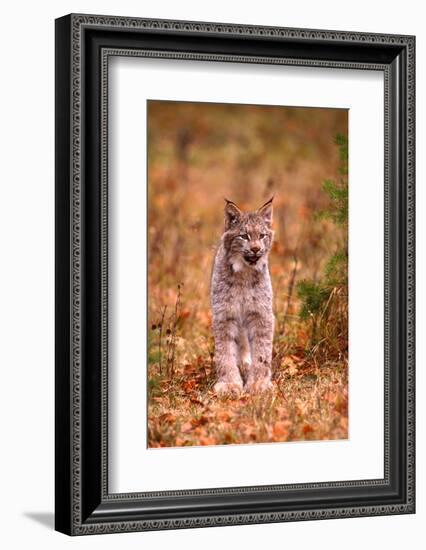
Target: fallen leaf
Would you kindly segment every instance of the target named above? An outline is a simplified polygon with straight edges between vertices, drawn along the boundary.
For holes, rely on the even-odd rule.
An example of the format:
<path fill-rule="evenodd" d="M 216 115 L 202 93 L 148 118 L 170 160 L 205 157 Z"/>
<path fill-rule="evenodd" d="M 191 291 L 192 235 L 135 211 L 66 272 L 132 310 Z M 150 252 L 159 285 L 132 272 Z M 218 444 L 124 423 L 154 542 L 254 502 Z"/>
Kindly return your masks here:
<path fill-rule="evenodd" d="M 193 426 L 192 426 L 191 422 L 184 422 L 181 426 L 181 432 L 186 433 L 192 431 Z"/>
<path fill-rule="evenodd" d="M 183 389 L 188 392 L 192 391 L 195 387 L 196 385 L 196 381 L 194 380 L 188 380 L 183 383 Z"/>
<path fill-rule="evenodd" d="M 216 417 L 220 422 L 228 422 L 231 418 L 231 416 L 229 412 L 224 410 L 221 410 L 217 412 Z"/>
<path fill-rule="evenodd" d="M 279 421 L 274 424 L 273 429 L 273 436 L 276 438 L 284 438 L 288 436 L 290 422 L 286 421 Z"/>
<path fill-rule="evenodd" d="M 346 415 L 348 411 L 348 399 L 339 395 L 336 398 L 335 403 L 335 407 L 336 411 L 342 414 Z"/>
<path fill-rule="evenodd" d="M 303 433 L 306 434 L 307 434 L 314 431 L 311 425 L 307 423 L 303 425 Z"/>
<path fill-rule="evenodd" d="M 210 436 L 202 436 L 204 437 L 200 437 L 200 444 L 204 446 L 207 445 L 215 445 L 217 442 L 215 438 Z"/>
<path fill-rule="evenodd" d="M 205 416 L 204 415 L 197 419 L 195 418 L 194 417 L 191 421 L 191 425 L 194 427 L 202 426 L 208 423 L 209 419 Z"/>
<path fill-rule="evenodd" d="M 178 318 L 183 320 L 189 317 L 191 313 L 189 310 L 183 310 Z"/>
<path fill-rule="evenodd" d="M 186 375 L 192 374 L 195 373 L 196 369 L 193 364 L 185 364 L 184 367 L 184 371 Z"/>
<path fill-rule="evenodd" d="M 175 421 L 177 417 L 174 414 L 170 413 L 165 413 L 159 416 L 159 420 L 162 422 L 170 422 L 170 423 Z"/>

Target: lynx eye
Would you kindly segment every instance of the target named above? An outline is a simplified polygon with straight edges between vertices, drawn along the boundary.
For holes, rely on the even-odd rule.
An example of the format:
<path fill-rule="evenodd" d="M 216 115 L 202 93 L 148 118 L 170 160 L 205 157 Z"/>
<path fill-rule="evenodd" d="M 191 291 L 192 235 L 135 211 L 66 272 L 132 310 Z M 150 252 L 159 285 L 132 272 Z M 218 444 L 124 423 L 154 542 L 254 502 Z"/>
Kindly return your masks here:
<path fill-rule="evenodd" d="M 260 237 L 260 239 L 264 239 L 267 235 L 265 234 L 261 234 Z"/>
<path fill-rule="evenodd" d="M 238 236 L 244 240 L 248 240 L 246 241 L 250 240 L 250 238 L 248 234 L 242 234 Z"/>

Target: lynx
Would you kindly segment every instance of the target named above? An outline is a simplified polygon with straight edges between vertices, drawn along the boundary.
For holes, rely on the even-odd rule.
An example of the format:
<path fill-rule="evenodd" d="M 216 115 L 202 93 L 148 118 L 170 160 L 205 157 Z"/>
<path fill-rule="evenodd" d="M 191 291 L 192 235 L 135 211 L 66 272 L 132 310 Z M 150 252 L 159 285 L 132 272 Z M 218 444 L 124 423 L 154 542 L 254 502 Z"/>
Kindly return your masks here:
<path fill-rule="evenodd" d="M 215 348 L 215 364 L 217 376 L 215 390 L 218 395 L 237 395 L 244 391 L 251 393 L 257 393 L 271 388 L 271 367 L 274 318 L 272 307 L 272 289 L 268 263 L 268 258 L 273 239 L 272 222 L 272 198 L 255 212 L 244 212 L 234 203 L 225 199 L 225 228 L 214 261 L 211 282 L 211 299 Z"/>

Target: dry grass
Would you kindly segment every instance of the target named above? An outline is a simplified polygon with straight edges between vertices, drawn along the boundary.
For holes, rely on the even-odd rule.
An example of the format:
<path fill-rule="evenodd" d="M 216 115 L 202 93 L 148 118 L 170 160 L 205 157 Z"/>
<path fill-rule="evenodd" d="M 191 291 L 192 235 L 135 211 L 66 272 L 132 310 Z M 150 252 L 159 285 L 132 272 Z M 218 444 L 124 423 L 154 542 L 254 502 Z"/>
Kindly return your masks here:
<path fill-rule="evenodd" d="M 161 379 L 151 396 L 149 411 L 149 447 L 156 447 L 271 442 L 322 439 L 343 439 L 347 437 L 348 421 L 347 369 L 345 365 L 330 364 L 309 373 L 304 370 L 283 368 L 275 382 L 275 391 L 257 396 L 244 395 L 238 399 L 218 399 L 211 389 L 214 372 L 201 365 L 195 369 L 184 367 L 182 373 L 176 373 L 173 380 Z"/>
<path fill-rule="evenodd" d="M 339 160 L 333 140 L 337 133 L 347 134 L 347 113 L 341 110 L 262 107 L 149 102 L 149 353 L 148 370 L 149 384 L 148 427 L 150 447 L 347 438 L 348 425 L 347 362 L 347 342 L 332 337 L 313 343 L 311 320 L 302 321 L 298 314 L 300 306 L 295 289 L 298 280 L 319 278 L 329 256 L 341 245 L 341 236 L 330 221 L 315 219 L 315 212 L 327 207 L 327 198 L 320 188 L 323 180 L 336 177 Z M 247 208 L 256 208 L 274 192 L 275 242 L 270 260 L 276 321 L 273 365 L 275 390 L 262 396 L 243 396 L 238 400 L 219 399 L 211 392 L 215 380 L 209 297 L 209 280 L 215 248 L 223 228 L 223 197 L 227 197 Z M 330 330 L 330 334 L 346 334 L 347 326 L 341 331 Z M 327 323 L 337 322 L 331 317 Z"/>

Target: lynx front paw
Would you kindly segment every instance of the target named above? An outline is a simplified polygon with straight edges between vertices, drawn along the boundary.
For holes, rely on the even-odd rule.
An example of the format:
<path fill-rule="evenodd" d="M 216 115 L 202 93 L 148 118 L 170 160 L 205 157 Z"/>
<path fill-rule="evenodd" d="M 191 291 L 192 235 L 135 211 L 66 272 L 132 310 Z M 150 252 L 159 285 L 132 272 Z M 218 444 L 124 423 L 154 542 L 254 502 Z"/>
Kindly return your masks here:
<path fill-rule="evenodd" d="M 273 385 L 269 377 L 264 378 L 256 379 L 249 379 L 245 385 L 244 390 L 251 394 L 256 394 L 271 390 L 273 389 Z"/>
<path fill-rule="evenodd" d="M 219 397 L 239 397 L 243 391 L 243 387 L 242 383 L 237 382 L 223 381 L 219 380 L 214 386 L 214 390 Z"/>

